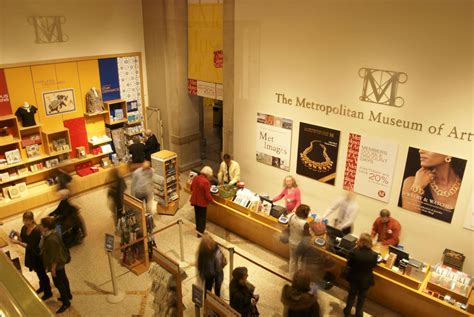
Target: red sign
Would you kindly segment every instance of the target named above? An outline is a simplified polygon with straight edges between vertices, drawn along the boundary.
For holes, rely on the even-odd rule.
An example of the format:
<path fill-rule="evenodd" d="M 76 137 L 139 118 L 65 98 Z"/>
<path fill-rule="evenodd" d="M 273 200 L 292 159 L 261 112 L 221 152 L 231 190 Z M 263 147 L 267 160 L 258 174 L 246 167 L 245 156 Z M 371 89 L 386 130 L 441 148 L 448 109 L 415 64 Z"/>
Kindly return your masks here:
<path fill-rule="evenodd" d="M 188 94 L 193 95 L 197 95 L 197 80 L 189 79 L 188 80 Z"/>
<path fill-rule="evenodd" d="M 343 185 L 343 189 L 350 190 L 354 189 L 355 178 L 356 174 L 358 158 L 361 138 L 361 136 L 356 134 L 350 133 L 349 138 L 349 142 L 346 161 L 345 175 Z"/>
<path fill-rule="evenodd" d="M 214 64 L 215 68 L 222 68 L 223 66 L 223 50 L 217 50 L 219 51 L 214 51 Z"/>
<path fill-rule="evenodd" d="M 12 111 L 9 96 L 5 77 L 4 70 L 0 68 L 0 116 L 12 114 Z"/>

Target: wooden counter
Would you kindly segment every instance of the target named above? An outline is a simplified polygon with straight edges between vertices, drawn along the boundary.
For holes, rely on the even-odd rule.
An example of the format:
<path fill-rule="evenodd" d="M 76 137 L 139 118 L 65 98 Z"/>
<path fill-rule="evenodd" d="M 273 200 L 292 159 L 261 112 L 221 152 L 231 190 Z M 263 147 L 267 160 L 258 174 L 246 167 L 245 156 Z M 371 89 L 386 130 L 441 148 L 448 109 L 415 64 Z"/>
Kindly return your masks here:
<path fill-rule="evenodd" d="M 474 315 L 422 292 L 430 275 L 426 274 L 424 281 L 419 281 L 411 277 L 394 271 L 388 268 L 383 264 L 379 264 L 374 270 L 375 285 L 369 291 L 368 296 L 376 302 L 407 317 L 429 317 L 448 317 L 474 316 Z M 289 257 L 288 245 L 279 242 L 279 236 L 285 226 L 278 223 L 277 219 L 253 212 L 228 200 L 215 196 L 215 201 L 208 206 L 207 219 L 285 258 Z M 346 264 L 346 259 L 314 244 L 314 248 L 329 257 L 335 264 L 331 271 L 338 277 L 335 283 L 347 289 L 347 282 L 340 277 L 342 270 Z M 474 302 L 474 292 L 472 292 L 469 301 L 470 303 Z"/>

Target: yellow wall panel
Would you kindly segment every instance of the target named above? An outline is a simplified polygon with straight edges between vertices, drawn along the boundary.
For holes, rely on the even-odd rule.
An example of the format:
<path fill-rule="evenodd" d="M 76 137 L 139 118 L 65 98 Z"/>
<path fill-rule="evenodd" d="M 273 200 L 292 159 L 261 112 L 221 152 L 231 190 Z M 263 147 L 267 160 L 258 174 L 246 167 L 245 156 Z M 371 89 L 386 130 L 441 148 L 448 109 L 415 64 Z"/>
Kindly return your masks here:
<path fill-rule="evenodd" d="M 57 83 L 58 89 L 70 88 L 74 88 L 74 94 L 76 109 L 76 111 L 63 114 L 62 116 L 63 120 L 67 120 L 84 116 L 84 98 L 82 98 L 83 95 L 81 91 L 79 75 L 78 71 L 77 62 L 71 62 L 69 63 L 61 63 L 55 64 Z"/>
<path fill-rule="evenodd" d="M 63 127 L 62 115 L 58 115 L 46 116 L 45 108 L 42 96 L 43 92 L 45 92 L 58 89 L 56 74 L 56 70 L 54 64 L 48 64 L 50 65 L 32 66 L 31 70 L 33 78 L 33 82 L 36 96 L 38 102 L 39 114 L 40 119 L 43 124 L 43 130 L 55 130 Z"/>
<path fill-rule="evenodd" d="M 4 70 L 11 104 L 13 113 L 15 112 L 17 108 L 21 106 L 25 101 L 33 105 L 35 105 L 39 108 L 40 107 L 36 99 L 30 67 L 20 67 L 18 68 L 8 68 Z M 40 121 L 37 114 L 36 118 L 37 122 Z"/>
<path fill-rule="evenodd" d="M 88 139 L 89 139 L 93 136 L 100 136 L 105 135 L 105 127 L 104 120 L 103 116 L 95 116 L 93 117 L 86 117 L 86 128 Z"/>

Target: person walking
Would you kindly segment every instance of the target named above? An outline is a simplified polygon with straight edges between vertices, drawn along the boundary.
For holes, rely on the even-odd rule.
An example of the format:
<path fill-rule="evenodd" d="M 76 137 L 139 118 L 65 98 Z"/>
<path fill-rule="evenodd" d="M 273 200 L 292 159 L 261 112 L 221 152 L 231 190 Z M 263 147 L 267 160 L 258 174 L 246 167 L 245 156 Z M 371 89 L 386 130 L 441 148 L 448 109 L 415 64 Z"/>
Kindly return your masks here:
<path fill-rule="evenodd" d="M 315 290 L 310 287 L 310 275 L 307 271 L 299 270 L 294 273 L 291 286 L 286 284 L 282 290 L 281 301 L 284 306 L 283 317 L 320 317 L 320 307 L 316 297 Z"/>
<path fill-rule="evenodd" d="M 61 237 L 59 235 L 55 230 L 55 220 L 51 217 L 46 217 L 41 219 L 40 225 L 40 229 L 43 236 L 41 247 L 41 253 L 44 266 L 51 273 L 54 283 L 60 294 L 59 300 L 62 302 L 62 306 L 55 312 L 58 314 L 65 312 L 71 305 L 70 301 L 73 297 L 71 293 L 69 281 L 66 273 L 65 266 L 70 260 L 69 252 L 62 241 Z"/>
<path fill-rule="evenodd" d="M 310 211 L 310 206 L 303 204 L 298 206 L 295 213 L 292 216 L 291 214 L 288 222 L 289 230 L 289 247 L 290 251 L 289 266 L 289 273 L 291 278 L 298 268 L 299 270 L 299 257 L 298 248 L 301 243 L 305 243 L 304 239 L 309 240 L 310 236 L 309 227 L 307 220 L 308 215 Z"/>
<path fill-rule="evenodd" d="M 210 192 L 210 184 L 209 179 L 213 174 L 212 168 L 208 166 L 204 166 L 201 170 L 199 175 L 193 178 L 191 186 L 191 192 L 192 192 L 190 200 L 191 205 L 194 206 L 195 216 L 196 230 L 202 234 L 205 230 L 206 226 L 206 222 L 207 208 L 208 204 L 213 200 L 212 196 Z"/>
<path fill-rule="evenodd" d="M 347 266 L 347 279 L 350 285 L 350 288 L 344 312 L 344 317 L 349 317 L 356 298 L 357 296 L 356 313 L 356 317 L 363 317 L 363 307 L 367 293 L 369 288 L 374 285 L 373 269 L 377 264 L 377 254 L 372 249 L 372 239 L 370 234 L 366 233 L 362 233 L 358 239 L 355 251 L 349 255 Z"/>
<path fill-rule="evenodd" d="M 224 277 L 224 273 L 223 269 L 227 264 L 227 260 L 219 247 L 213 238 L 209 234 L 203 235 L 199 246 L 197 260 L 197 267 L 200 278 L 205 284 L 205 289 L 211 291 L 214 286 L 214 293 L 220 297 L 221 291 L 221 287 Z"/>
<path fill-rule="evenodd" d="M 34 271 L 37 275 L 39 280 L 39 289 L 36 290 L 37 295 L 43 293 L 42 300 L 48 300 L 52 295 L 50 281 L 43 264 L 40 253 L 40 248 L 41 232 L 34 219 L 34 215 L 30 210 L 23 213 L 23 225 L 20 233 L 15 232 L 15 236 L 19 239 L 11 239 L 11 243 L 19 245 L 25 248 L 25 265 L 30 271 Z"/>
<path fill-rule="evenodd" d="M 323 219 L 327 219 L 329 215 L 333 213 L 338 210 L 337 216 L 334 220 L 334 227 L 342 231 L 344 235 L 351 233 L 353 230 L 353 226 L 354 222 L 359 210 L 359 207 L 355 199 L 355 194 L 350 190 L 348 190 L 345 195 L 337 200 L 332 207 L 328 209 L 322 217 Z"/>
<path fill-rule="evenodd" d="M 117 167 L 114 167 L 110 175 L 111 181 L 112 181 L 108 191 L 108 198 L 111 204 L 110 205 L 111 210 L 114 216 L 114 224 L 117 225 L 118 219 L 122 218 L 123 212 L 123 195 L 127 187 L 126 183 L 119 170 Z"/>
<path fill-rule="evenodd" d="M 149 161 L 144 161 L 141 167 L 135 170 L 132 175 L 131 192 L 132 196 L 140 200 L 145 202 L 147 206 L 147 210 L 149 210 L 148 205 L 152 194 L 153 170 L 151 169 L 151 165 Z"/>
<path fill-rule="evenodd" d="M 230 283 L 229 289 L 230 295 L 230 306 L 240 313 L 242 317 L 249 317 L 260 316 L 256 305 L 260 296 L 254 294 L 255 287 L 247 280 L 248 276 L 248 271 L 246 267 L 238 267 L 233 270 L 232 275 L 232 279 Z"/>

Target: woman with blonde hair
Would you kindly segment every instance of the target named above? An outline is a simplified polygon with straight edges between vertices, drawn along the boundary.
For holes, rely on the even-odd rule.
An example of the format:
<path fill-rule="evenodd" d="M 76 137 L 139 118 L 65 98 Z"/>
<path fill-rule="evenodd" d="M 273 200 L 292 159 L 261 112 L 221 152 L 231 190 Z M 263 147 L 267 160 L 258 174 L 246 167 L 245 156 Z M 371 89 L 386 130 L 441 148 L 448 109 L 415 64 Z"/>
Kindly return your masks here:
<path fill-rule="evenodd" d="M 217 296 L 220 296 L 221 287 L 224 277 L 224 273 L 223 269 L 226 265 L 227 261 L 221 250 L 215 240 L 209 234 L 203 234 L 198 250 L 197 261 L 197 267 L 199 275 L 205 284 L 205 289 L 211 291 L 214 286 L 214 291 Z"/>
<path fill-rule="evenodd" d="M 193 178 L 191 186 L 191 192 L 192 192 L 190 200 L 191 205 L 194 206 L 195 214 L 196 230 L 201 233 L 204 233 L 206 225 L 207 206 L 213 199 L 210 190 L 210 184 L 209 179 L 213 174 L 212 168 L 208 166 L 204 166 L 201 170 L 199 175 Z"/>
<path fill-rule="evenodd" d="M 285 202 L 287 211 L 287 214 L 295 211 L 301 203 L 301 195 L 294 176 L 289 175 L 284 178 L 283 185 L 283 189 L 280 194 L 273 198 L 271 202 L 275 202 L 285 198 Z"/>
<path fill-rule="evenodd" d="M 347 279 L 350 285 L 350 288 L 345 309 L 344 310 L 344 316 L 347 317 L 351 315 L 351 310 L 357 296 L 356 313 L 356 317 L 363 317 L 363 305 L 369 288 L 374 285 L 373 269 L 377 264 L 377 254 L 372 249 L 372 239 L 369 233 L 362 233 L 357 242 L 357 246 L 354 252 L 349 255 L 347 266 Z"/>

